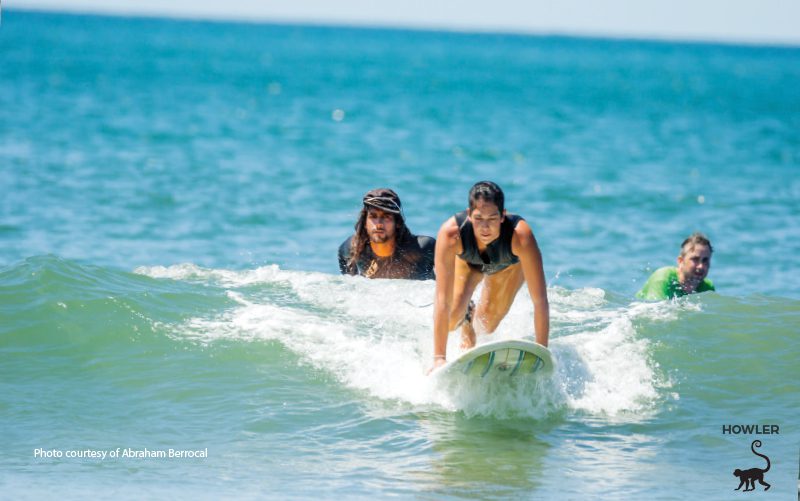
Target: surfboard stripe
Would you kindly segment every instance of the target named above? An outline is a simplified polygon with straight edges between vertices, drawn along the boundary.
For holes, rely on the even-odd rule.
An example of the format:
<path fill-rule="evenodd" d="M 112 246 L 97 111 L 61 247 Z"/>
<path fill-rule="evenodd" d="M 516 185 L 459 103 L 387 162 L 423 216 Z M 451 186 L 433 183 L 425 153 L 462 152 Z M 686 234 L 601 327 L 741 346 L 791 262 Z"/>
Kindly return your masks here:
<path fill-rule="evenodd" d="M 543 364 L 543 360 L 539 357 L 536 357 L 536 360 L 532 368 L 531 373 L 535 373 Z"/>
<path fill-rule="evenodd" d="M 470 360 L 463 370 L 462 373 L 464 374 L 468 374 L 472 368 L 472 367 L 477 359 L 478 358 Z"/>
<path fill-rule="evenodd" d="M 525 357 L 525 352 L 519 349 L 519 353 L 518 358 L 516 364 L 514 368 L 510 374 L 510 376 L 514 376 L 517 372 L 523 361 Z"/>
<path fill-rule="evenodd" d="M 493 364 L 495 356 L 496 351 L 493 351 L 489 353 L 489 359 L 481 375 L 482 378 L 486 376 L 491 368 Z"/>

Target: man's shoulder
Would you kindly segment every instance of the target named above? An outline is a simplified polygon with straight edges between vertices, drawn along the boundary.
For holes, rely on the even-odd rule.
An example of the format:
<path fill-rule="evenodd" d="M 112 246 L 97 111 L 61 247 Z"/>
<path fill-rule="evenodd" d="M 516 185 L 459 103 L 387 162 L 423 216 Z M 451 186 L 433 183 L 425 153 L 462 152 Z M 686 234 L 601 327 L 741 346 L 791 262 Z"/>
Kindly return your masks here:
<path fill-rule="evenodd" d="M 338 249 L 338 253 L 340 258 L 344 259 L 349 257 L 350 253 L 351 245 L 354 235 L 351 235 L 342 242 Z"/>
<path fill-rule="evenodd" d="M 665 280 L 673 277 L 677 277 L 677 268 L 673 266 L 664 266 L 654 271 L 651 275 L 649 280 Z"/>
<path fill-rule="evenodd" d="M 430 250 L 434 249 L 436 241 L 435 238 L 425 235 L 417 235 L 416 240 L 421 250 Z"/>
<path fill-rule="evenodd" d="M 697 292 L 700 292 L 715 291 L 715 288 L 712 281 L 707 278 L 706 278 L 698 285 Z"/>
<path fill-rule="evenodd" d="M 423 280 L 436 279 L 433 268 L 435 251 L 436 240 L 430 236 L 422 235 L 414 235 L 414 243 L 418 246 L 418 259 L 415 273 L 410 278 L 418 280 Z"/>
<path fill-rule="evenodd" d="M 670 298 L 670 289 L 671 283 L 677 279 L 677 267 L 665 266 L 654 271 L 650 276 L 640 291 L 636 295 L 639 299 L 654 300 L 658 300 Z"/>
<path fill-rule="evenodd" d="M 350 252 L 352 239 L 354 235 L 350 235 L 339 247 L 338 252 L 338 260 L 340 272 L 343 274 L 356 274 L 355 268 L 351 266 L 350 259 Z"/>
<path fill-rule="evenodd" d="M 340 250 L 345 249 L 349 249 L 351 245 L 352 239 L 355 235 L 351 235 L 345 239 L 340 245 L 339 248 Z"/>

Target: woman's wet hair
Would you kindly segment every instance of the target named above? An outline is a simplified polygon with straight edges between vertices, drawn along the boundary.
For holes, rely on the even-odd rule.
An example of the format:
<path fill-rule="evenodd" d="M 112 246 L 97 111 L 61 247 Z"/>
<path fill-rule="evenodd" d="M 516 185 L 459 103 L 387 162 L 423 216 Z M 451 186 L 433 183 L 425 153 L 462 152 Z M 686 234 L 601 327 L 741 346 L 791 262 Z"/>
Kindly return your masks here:
<path fill-rule="evenodd" d="M 497 206 L 501 215 L 503 214 L 504 208 L 504 194 L 501 188 L 493 182 L 489 181 L 481 181 L 472 186 L 469 192 L 468 205 L 471 212 L 476 207 L 478 200 L 482 200 L 485 202 L 492 203 Z"/>
<path fill-rule="evenodd" d="M 708 247 L 711 254 L 713 254 L 713 248 L 710 241 L 704 233 L 696 232 L 691 235 L 685 239 L 681 245 L 681 249 L 680 256 L 684 256 L 688 252 L 697 245 L 703 245 Z"/>

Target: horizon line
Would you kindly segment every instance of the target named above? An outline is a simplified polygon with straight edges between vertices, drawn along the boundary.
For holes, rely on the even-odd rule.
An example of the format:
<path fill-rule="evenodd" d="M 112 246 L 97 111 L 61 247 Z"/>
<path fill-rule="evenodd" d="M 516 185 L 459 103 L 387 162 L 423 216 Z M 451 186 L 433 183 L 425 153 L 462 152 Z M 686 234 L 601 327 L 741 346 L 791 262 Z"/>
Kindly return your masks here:
<path fill-rule="evenodd" d="M 220 23 L 263 24 L 296 26 L 367 29 L 381 29 L 462 34 L 474 34 L 602 39 L 618 41 L 671 42 L 694 44 L 708 44 L 795 49 L 800 48 L 800 40 L 706 36 L 688 33 L 682 34 L 648 34 L 632 32 L 615 32 L 598 30 L 538 29 L 523 29 L 518 27 L 463 25 L 445 25 L 433 23 L 421 23 L 381 21 L 346 20 L 325 20 L 309 18 L 274 16 L 251 14 L 234 14 L 173 12 L 148 9 L 122 9 L 110 8 L 92 9 L 77 7 L 73 8 L 62 6 L 58 7 L 42 4 L 5 9 L 7 13 L 13 12 L 46 13 L 68 15 L 85 15 L 103 17 L 199 21 Z"/>

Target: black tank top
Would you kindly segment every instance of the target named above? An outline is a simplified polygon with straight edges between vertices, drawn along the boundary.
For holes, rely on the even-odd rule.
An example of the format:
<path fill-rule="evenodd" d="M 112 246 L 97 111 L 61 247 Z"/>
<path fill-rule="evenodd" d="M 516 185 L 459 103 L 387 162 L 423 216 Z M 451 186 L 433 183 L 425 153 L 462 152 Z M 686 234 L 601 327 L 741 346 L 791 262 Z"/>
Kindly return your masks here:
<path fill-rule="evenodd" d="M 500 236 L 486 247 L 483 253 L 479 251 L 472 224 L 465 210 L 454 215 L 459 230 L 463 248 L 463 252 L 457 256 L 465 260 L 472 268 L 491 275 L 519 262 L 519 258 L 511 252 L 511 244 L 513 233 L 519 221 L 523 220 L 522 216 L 507 213 L 501 225 Z"/>

